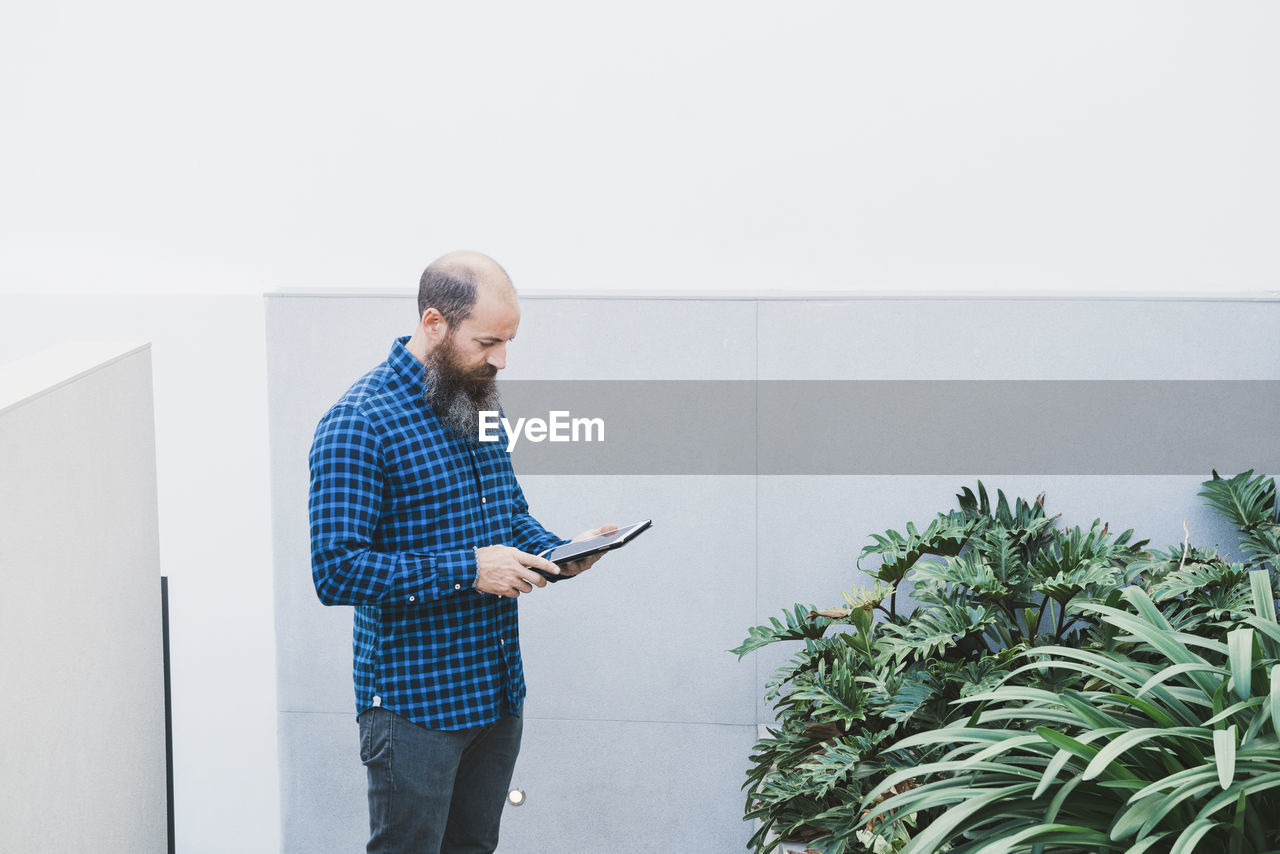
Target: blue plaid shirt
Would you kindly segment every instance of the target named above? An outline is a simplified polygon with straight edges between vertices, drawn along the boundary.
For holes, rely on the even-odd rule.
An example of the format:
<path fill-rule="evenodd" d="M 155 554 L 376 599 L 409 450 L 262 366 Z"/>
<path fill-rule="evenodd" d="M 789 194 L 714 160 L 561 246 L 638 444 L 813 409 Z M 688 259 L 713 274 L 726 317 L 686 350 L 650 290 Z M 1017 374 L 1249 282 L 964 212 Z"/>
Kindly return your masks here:
<path fill-rule="evenodd" d="M 483 594 L 475 589 L 475 547 L 506 544 L 533 553 L 564 543 L 532 518 L 511 466 L 505 440 L 472 447 L 445 429 L 422 398 L 427 371 L 406 349 L 406 337 L 396 341 L 387 360 L 356 382 L 320 420 L 310 454 L 310 522 L 313 581 L 324 605 L 354 605 L 354 675 L 357 713 L 378 705 L 430 729 L 453 730 L 481 726 L 520 710 L 526 692 L 518 639 L 517 600 Z"/>

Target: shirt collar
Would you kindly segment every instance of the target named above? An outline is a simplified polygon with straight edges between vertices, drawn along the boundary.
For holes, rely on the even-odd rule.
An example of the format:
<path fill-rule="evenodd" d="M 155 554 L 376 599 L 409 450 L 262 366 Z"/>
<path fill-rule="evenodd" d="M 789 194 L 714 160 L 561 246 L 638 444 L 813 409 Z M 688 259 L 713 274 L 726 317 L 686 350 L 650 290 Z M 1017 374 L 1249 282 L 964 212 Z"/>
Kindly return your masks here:
<path fill-rule="evenodd" d="M 393 343 L 387 362 L 411 387 L 420 391 L 424 388 L 427 378 L 427 372 L 425 367 L 408 349 L 409 336 L 405 336 L 396 339 Z"/>

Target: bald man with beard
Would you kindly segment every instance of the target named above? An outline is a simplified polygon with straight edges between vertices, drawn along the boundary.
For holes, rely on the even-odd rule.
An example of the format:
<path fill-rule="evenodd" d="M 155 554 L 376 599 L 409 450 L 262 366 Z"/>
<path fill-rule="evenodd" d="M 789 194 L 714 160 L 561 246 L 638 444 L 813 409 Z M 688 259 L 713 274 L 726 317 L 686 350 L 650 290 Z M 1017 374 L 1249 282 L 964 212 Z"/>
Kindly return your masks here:
<path fill-rule="evenodd" d="M 525 688 L 517 623 L 517 597 L 590 568 L 599 555 L 560 568 L 538 554 L 567 541 L 546 530 L 531 514 L 511 467 L 505 441 L 479 443 L 479 412 L 500 409 L 495 377 L 506 364 L 508 343 L 515 337 L 520 318 L 519 302 L 508 275 L 491 257 L 459 251 L 436 260 L 424 272 L 419 286 L 417 323 L 411 335 L 395 340 L 388 359 L 356 382 L 320 420 L 310 454 L 310 515 L 313 582 L 323 604 L 354 606 L 354 676 L 361 759 L 367 769 L 370 822 L 369 854 L 478 854 L 496 849 L 501 813 L 519 748 Z M 607 525 L 579 534 L 578 540 L 615 529 Z"/>

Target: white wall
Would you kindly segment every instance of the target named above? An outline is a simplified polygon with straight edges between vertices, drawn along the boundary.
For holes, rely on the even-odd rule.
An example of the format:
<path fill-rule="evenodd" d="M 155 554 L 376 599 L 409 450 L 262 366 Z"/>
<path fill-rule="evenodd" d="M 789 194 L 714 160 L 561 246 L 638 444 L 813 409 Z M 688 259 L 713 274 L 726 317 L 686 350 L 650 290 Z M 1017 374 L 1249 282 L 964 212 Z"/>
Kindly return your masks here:
<path fill-rule="evenodd" d="M 279 843 L 275 654 L 267 460 L 266 387 L 262 299 L 252 296 L 63 296 L 6 296 L 0 303 L 0 364 L 29 353 L 108 335 L 152 341 L 160 571 L 169 576 L 175 779 L 176 843 L 181 854 L 278 851 Z M 0 500 L 17 500 L 6 479 L 0 479 Z M 89 436 L 98 428 L 94 418 L 85 418 L 76 427 Z M 8 745 L 12 730 L 0 739 Z"/>
<path fill-rule="evenodd" d="M 0 30 L 0 160 L 6 197 L 0 216 L 0 289 L 258 292 L 274 286 L 402 286 L 411 284 L 428 257 L 459 245 L 488 250 L 510 267 L 527 290 L 1014 290 L 1262 291 L 1280 288 L 1272 239 L 1280 227 L 1280 117 L 1274 107 L 1280 6 L 1268 0 L 1104 2 L 747 2 L 390 2 L 367 5 L 286 0 L 192 5 L 140 0 L 106 4 L 72 1 L 13 6 Z"/>
<path fill-rule="evenodd" d="M 106 854 L 163 854 L 167 849 L 167 816 L 163 661 L 154 438 L 149 350 L 136 344 L 65 347 L 0 369 L 0 686 L 0 850 L 17 854 L 61 851 Z"/>

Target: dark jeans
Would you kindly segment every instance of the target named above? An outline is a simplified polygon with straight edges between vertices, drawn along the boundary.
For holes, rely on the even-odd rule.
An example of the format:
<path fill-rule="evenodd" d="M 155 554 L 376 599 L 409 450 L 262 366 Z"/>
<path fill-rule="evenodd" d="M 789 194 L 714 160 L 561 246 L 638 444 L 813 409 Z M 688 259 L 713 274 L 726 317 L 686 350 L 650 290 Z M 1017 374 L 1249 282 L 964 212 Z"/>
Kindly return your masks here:
<path fill-rule="evenodd" d="M 520 745 L 522 718 L 508 716 L 491 725 L 454 732 L 428 730 L 377 706 L 360 714 L 361 758 L 368 771 L 370 826 L 369 854 L 490 854 L 497 846 L 501 815 Z"/>

